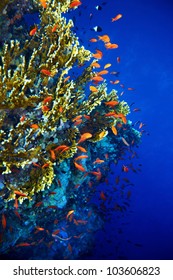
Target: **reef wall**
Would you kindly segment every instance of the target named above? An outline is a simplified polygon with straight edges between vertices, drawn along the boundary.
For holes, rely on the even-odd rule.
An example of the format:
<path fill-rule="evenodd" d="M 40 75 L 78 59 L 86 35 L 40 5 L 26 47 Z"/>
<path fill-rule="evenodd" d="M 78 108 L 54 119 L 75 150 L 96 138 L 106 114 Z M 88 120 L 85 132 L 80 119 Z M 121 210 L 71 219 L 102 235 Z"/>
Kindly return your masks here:
<path fill-rule="evenodd" d="M 106 81 L 96 71 L 94 66 L 98 59 L 88 50 L 81 46 L 78 39 L 72 30 L 73 24 L 72 20 L 67 21 L 63 14 L 70 9 L 72 0 L 34 1 L 34 10 L 39 12 L 40 23 L 33 26 L 21 41 L 12 34 L 12 38 L 4 43 L 1 50 L 0 69 L 0 166 L 1 177 L 0 196 L 2 222 L 0 232 L 0 252 L 5 255 L 9 248 L 13 248 L 12 258 L 16 258 L 17 252 L 25 258 L 22 254 L 23 246 L 30 250 L 35 250 L 36 257 L 41 245 L 44 249 L 41 258 L 78 258 L 91 242 L 91 233 L 101 227 L 103 222 L 99 215 L 97 207 L 88 203 L 93 192 L 92 187 L 100 182 L 108 174 L 110 162 L 118 161 L 122 154 L 131 147 L 135 147 L 140 141 L 140 133 L 132 127 L 131 123 L 126 117 L 131 110 L 125 101 L 119 101 L 118 93 L 114 90 L 108 92 Z M 70 70 L 81 67 L 81 73 L 75 78 L 70 77 Z M 75 243 L 79 238 L 81 243 L 81 249 Z M 85 91 L 89 89 L 89 96 Z M 53 249 L 47 253 L 48 248 Z M 105 156 L 109 153 L 109 159 Z M 72 244 L 74 249 L 72 254 Z"/>

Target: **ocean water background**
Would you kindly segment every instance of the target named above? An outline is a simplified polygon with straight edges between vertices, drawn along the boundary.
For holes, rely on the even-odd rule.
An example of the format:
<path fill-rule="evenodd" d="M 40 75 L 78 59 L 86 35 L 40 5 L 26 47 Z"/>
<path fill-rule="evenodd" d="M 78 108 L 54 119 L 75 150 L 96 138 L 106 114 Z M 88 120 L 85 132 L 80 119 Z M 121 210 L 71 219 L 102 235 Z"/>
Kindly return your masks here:
<path fill-rule="evenodd" d="M 128 177 L 134 184 L 130 205 L 130 209 L 117 222 L 116 217 L 110 222 L 106 222 L 104 230 L 96 234 L 95 239 L 95 247 L 86 258 L 109 259 L 119 258 L 132 259 L 173 259 L 173 175 L 173 166 L 172 162 L 173 156 L 172 120 L 173 94 L 173 54 L 172 50 L 173 36 L 172 28 L 173 24 L 173 3 L 167 0 L 163 1 L 150 0 L 112 1 L 87 1 L 83 0 L 82 5 L 69 16 L 74 15 L 75 25 L 79 28 L 75 31 L 84 45 L 93 51 L 97 48 L 104 50 L 104 55 L 103 62 L 112 64 L 112 68 L 120 72 L 119 79 L 128 87 L 133 87 L 137 90 L 133 92 L 127 92 L 121 97 L 130 104 L 135 101 L 134 107 L 140 107 L 141 111 L 129 115 L 129 118 L 135 122 L 139 120 L 147 125 L 143 128 L 148 131 L 150 135 L 144 135 L 138 151 L 139 160 L 142 165 L 142 171 L 137 174 L 129 173 Z M 88 43 L 89 39 L 103 34 L 109 34 L 112 43 L 116 43 L 120 46 L 115 50 L 106 50 L 101 42 L 98 42 L 97 46 L 92 43 Z M 114 175 L 110 175 L 108 179 L 109 184 L 114 184 L 115 177 L 118 172 L 118 167 L 114 166 Z M 119 13 L 123 13 L 123 18 L 116 22 L 111 23 L 111 18 Z M 103 30 L 99 33 L 89 30 L 96 25 L 100 26 Z M 121 63 L 117 66 L 116 57 L 121 56 Z M 102 10 L 95 10 L 96 5 L 101 5 Z M 89 18 L 91 12 L 93 16 L 90 21 Z M 108 88 L 112 88 L 109 84 Z"/>

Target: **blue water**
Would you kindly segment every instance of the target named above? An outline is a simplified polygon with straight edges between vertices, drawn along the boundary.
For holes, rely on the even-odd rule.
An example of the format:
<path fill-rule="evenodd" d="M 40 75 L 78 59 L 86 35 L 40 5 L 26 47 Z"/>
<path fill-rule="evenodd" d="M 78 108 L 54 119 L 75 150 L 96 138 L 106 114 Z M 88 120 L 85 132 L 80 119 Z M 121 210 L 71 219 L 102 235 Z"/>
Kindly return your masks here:
<path fill-rule="evenodd" d="M 121 1 L 107 1 L 106 5 L 102 5 L 102 11 L 96 11 L 93 7 L 102 2 L 93 0 L 91 4 L 83 0 L 83 6 L 87 5 L 86 10 L 82 6 L 74 12 L 76 19 L 76 24 L 79 28 L 77 34 L 82 40 L 85 46 L 88 46 L 88 40 L 99 35 L 108 34 L 111 39 L 111 43 L 119 43 L 119 48 L 115 50 L 107 50 L 102 47 L 100 41 L 96 47 L 105 51 L 103 61 L 106 63 L 112 63 L 113 68 L 120 72 L 120 79 L 125 85 L 137 89 L 133 92 L 127 92 L 121 97 L 129 103 L 135 102 L 134 107 L 140 107 L 141 111 L 129 115 L 129 118 L 134 121 L 140 120 L 146 124 L 145 129 L 149 132 L 149 136 L 143 136 L 142 143 L 138 151 L 139 160 L 142 165 L 142 172 L 128 175 L 135 185 L 132 193 L 130 210 L 122 219 L 126 225 L 121 225 L 122 231 L 117 240 L 116 233 L 116 220 L 106 224 L 105 228 L 106 232 L 100 232 L 96 237 L 96 246 L 95 255 L 98 259 L 102 250 L 98 251 L 104 244 L 104 236 L 110 237 L 111 241 L 110 243 L 105 242 L 104 254 L 108 258 L 120 257 L 130 259 L 173 259 L 173 243 L 172 239 L 173 233 L 173 178 L 172 174 L 173 144 L 172 132 L 173 126 L 171 117 L 173 96 L 173 81 L 172 77 L 173 69 L 173 57 L 172 53 L 173 33 L 172 31 L 173 21 L 172 13 L 173 9 L 173 3 L 170 1 L 143 0 Z M 118 13 L 123 13 L 123 18 L 116 22 L 111 23 L 111 18 Z M 96 33 L 87 29 L 99 25 L 104 30 L 100 33 Z M 121 56 L 121 63 L 117 66 L 116 57 Z M 109 183 L 113 183 L 114 177 L 110 175 Z M 96 46 L 90 43 L 90 49 L 95 50 Z M 93 17 L 89 23 L 89 15 L 92 11 Z M 118 254 L 115 248 L 119 243 Z M 135 246 L 136 243 L 140 243 L 140 246 Z M 81 16 L 77 15 L 81 10 Z M 86 30 L 85 34 L 82 33 Z"/>

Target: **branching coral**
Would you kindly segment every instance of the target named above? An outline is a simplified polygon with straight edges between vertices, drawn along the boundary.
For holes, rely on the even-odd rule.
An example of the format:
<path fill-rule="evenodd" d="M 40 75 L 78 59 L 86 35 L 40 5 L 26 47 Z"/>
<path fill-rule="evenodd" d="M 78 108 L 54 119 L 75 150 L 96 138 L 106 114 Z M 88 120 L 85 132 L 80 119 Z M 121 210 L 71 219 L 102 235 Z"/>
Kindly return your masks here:
<path fill-rule="evenodd" d="M 86 67 L 80 76 L 74 80 L 67 76 L 71 68 L 77 65 L 81 66 L 91 59 L 91 53 L 82 46 L 80 46 L 78 39 L 71 30 L 73 23 L 70 19 L 68 23 L 61 13 L 69 10 L 70 0 L 57 1 L 53 0 L 47 2 L 46 10 L 36 1 L 40 11 L 40 24 L 32 29 L 30 33 L 30 37 L 23 43 L 16 40 L 12 40 L 4 45 L 1 55 L 0 68 L 0 110 L 1 115 L 0 124 L 0 138 L 1 142 L 0 151 L 0 168 L 5 177 L 4 183 L 7 190 L 7 201 L 15 198 L 14 192 L 15 188 L 27 194 L 27 198 L 31 198 L 34 194 L 51 186 L 54 178 L 54 166 L 65 159 L 72 158 L 77 151 L 77 147 L 80 134 L 86 132 L 90 132 L 93 136 L 89 141 L 95 142 L 99 141 L 107 135 L 108 129 L 118 122 L 122 122 L 125 117 L 129 112 L 129 106 L 124 102 L 118 102 L 118 96 L 114 90 L 107 94 L 106 84 L 102 83 L 98 88 L 98 92 L 90 92 L 87 99 L 85 93 L 87 84 L 95 74 L 92 65 Z M 80 114 L 85 114 L 90 115 L 90 119 L 82 123 L 80 127 L 74 124 L 72 120 Z M 105 105 L 105 101 L 117 100 L 118 104 L 114 109 Z M 64 144 L 68 148 L 60 152 L 55 152 L 57 147 Z M 106 114 L 113 112 L 115 108 L 116 117 L 107 118 Z M 42 167 L 46 164 L 46 168 Z"/>

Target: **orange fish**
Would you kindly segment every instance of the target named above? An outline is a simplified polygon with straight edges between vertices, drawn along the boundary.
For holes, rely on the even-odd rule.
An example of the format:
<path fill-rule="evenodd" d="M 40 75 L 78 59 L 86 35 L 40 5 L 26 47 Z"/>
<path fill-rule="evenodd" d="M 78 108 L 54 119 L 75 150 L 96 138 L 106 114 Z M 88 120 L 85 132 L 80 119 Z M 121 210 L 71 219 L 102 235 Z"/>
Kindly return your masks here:
<path fill-rule="evenodd" d="M 104 35 L 102 36 L 98 36 L 99 40 L 101 40 L 105 43 L 109 43 L 110 41 L 110 39 L 108 35 Z"/>
<path fill-rule="evenodd" d="M 64 83 L 66 83 L 70 78 L 70 76 L 68 76 L 64 79 Z"/>
<path fill-rule="evenodd" d="M 96 171 L 91 171 L 90 173 L 94 175 L 95 177 L 96 175 L 97 180 L 100 180 L 102 176 L 102 175 L 99 169 L 98 168 L 96 173 Z"/>
<path fill-rule="evenodd" d="M 77 7 L 82 4 L 80 1 L 72 1 L 70 5 L 70 8 L 74 8 Z"/>
<path fill-rule="evenodd" d="M 43 112 L 47 112 L 51 109 L 47 106 L 45 105 L 41 107 L 42 111 Z"/>
<path fill-rule="evenodd" d="M 100 49 L 96 49 L 96 53 L 99 53 L 102 57 L 103 55 L 102 51 L 98 50 Z"/>
<path fill-rule="evenodd" d="M 90 116 L 89 116 L 85 114 L 84 113 L 83 117 L 88 120 L 90 120 Z"/>
<path fill-rule="evenodd" d="M 42 168 L 46 168 L 49 167 L 49 163 L 46 163 L 42 165 Z"/>
<path fill-rule="evenodd" d="M 57 206 L 55 205 L 50 205 L 46 208 L 53 209 L 57 209 Z"/>
<path fill-rule="evenodd" d="M 92 215 L 92 211 L 90 210 L 88 213 L 88 217 L 90 217 Z"/>
<path fill-rule="evenodd" d="M 105 105 L 111 107 L 113 107 L 119 104 L 119 102 L 117 101 L 112 101 L 114 100 L 106 102 L 105 101 Z"/>
<path fill-rule="evenodd" d="M 54 224 L 58 224 L 59 220 L 58 222 L 58 219 L 55 219 L 54 222 Z"/>
<path fill-rule="evenodd" d="M 55 195 L 56 193 L 57 192 L 53 192 L 53 191 L 49 193 L 49 197 L 51 195 Z"/>
<path fill-rule="evenodd" d="M 69 210 L 66 216 L 66 219 L 68 219 L 68 217 L 74 213 L 74 210 L 70 210 L 70 212 Z"/>
<path fill-rule="evenodd" d="M 127 172 L 129 171 L 129 168 L 127 166 L 123 165 L 122 167 L 122 171 Z"/>
<path fill-rule="evenodd" d="M 34 27 L 34 28 L 30 30 L 29 35 L 31 36 L 35 35 L 35 34 L 37 31 L 37 27 Z"/>
<path fill-rule="evenodd" d="M 59 146 L 58 147 L 53 150 L 55 151 L 59 151 L 69 146 L 65 145 L 61 145 Z"/>
<path fill-rule="evenodd" d="M 111 128 L 113 133 L 115 134 L 113 135 L 117 135 L 118 134 L 117 129 L 113 126 Z"/>
<path fill-rule="evenodd" d="M 107 113 L 103 116 L 108 117 L 116 117 L 116 113 L 114 112 L 110 112 L 108 113 Z"/>
<path fill-rule="evenodd" d="M 92 137 L 92 134 L 90 133 L 85 133 L 83 134 L 82 134 L 78 142 L 78 144 L 85 141 L 86 140 Z"/>
<path fill-rule="evenodd" d="M 96 62 L 94 62 L 90 65 L 96 68 L 100 68 L 100 64 Z"/>
<path fill-rule="evenodd" d="M 93 38 L 92 38 L 88 41 L 93 42 L 97 42 L 97 39 Z"/>
<path fill-rule="evenodd" d="M 38 129 L 39 128 L 38 124 L 31 124 L 30 127 L 34 129 Z"/>
<path fill-rule="evenodd" d="M 90 91 L 94 92 L 98 92 L 98 89 L 96 87 L 92 86 L 89 87 Z"/>
<path fill-rule="evenodd" d="M 83 177 L 84 178 L 88 176 L 88 172 L 86 172 Z"/>
<path fill-rule="evenodd" d="M 11 225 L 9 229 L 12 234 L 13 231 L 13 227 Z"/>
<path fill-rule="evenodd" d="M 128 200 L 131 196 L 131 193 L 130 189 L 127 193 L 127 198 Z"/>
<path fill-rule="evenodd" d="M 122 124 L 121 123 L 117 123 L 117 127 L 120 128 L 122 127 Z"/>
<path fill-rule="evenodd" d="M 60 154 L 61 154 L 66 151 L 70 149 L 69 148 L 68 146 L 66 147 L 65 148 L 61 150 Z"/>
<path fill-rule="evenodd" d="M 76 226 L 78 226 L 79 225 L 76 219 L 73 220 L 73 221 Z"/>
<path fill-rule="evenodd" d="M 52 234 L 52 235 L 56 235 L 59 234 L 60 230 L 61 229 L 59 229 L 55 230 Z"/>
<path fill-rule="evenodd" d="M 20 122 L 23 122 L 25 119 L 26 118 L 24 114 L 22 117 L 21 115 Z"/>
<path fill-rule="evenodd" d="M 49 96 L 47 97 L 43 100 L 44 105 L 45 104 L 51 101 L 53 98 L 52 96 Z"/>
<path fill-rule="evenodd" d="M 34 162 L 31 163 L 36 167 L 37 167 L 41 168 L 42 167 L 38 164 Z"/>
<path fill-rule="evenodd" d="M 62 113 L 63 111 L 63 107 L 61 105 L 59 108 L 59 112 Z"/>
<path fill-rule="evenodd" d="M 70 214 L 69 221 L 70 222 L 72 222 L 73 218 L 73 213 L 71 216 Z"/>
<path fill-rule="evenodd" d="M 27 197 L 27 195 L 17 190 L 16 191 L 15 189 L 14 194 L 18 195 L 22 197 Z"/>
<path fill-rule="evenodd" d="M 108 74 L 108 71 L 107 70 L 103 70 L 99 72 L 98 71 L 97 75 L 103 75 Z"/>
<path fill-rule="evenodd" d="M 82 235 L 82 233 L 78 235 L 75 235 L 72 237 L 76 238 L 80 238 Z"/>
<path fill-rule="evenodd" d="M 106 49 L 113 49 L 118 48 L 118 44 L 106 43 L 105 45 Z"/>
<path fill-rule="evenodd" d="M 58 24 L 55 24 L 52 29 L 51 31 L 52 31 L 53 34 L 57 29 L 58 27 Z"/>
<path fill-rule="evenodd" d="M 2 217 L 2 226 L 5 231 L 5 229 L 7 224 L 5 214 L 3 212 Z"/>
<path fill-rule="evenodd" d="M 79 120 L 74 122 L 74 126 L 77 126 L 81 124 L 82 123 L 82 119 Z"/>
<path fill-rule="evenodd" d="M 103 191 L 101 191 L 100 196 L 101 199 L 105 201 L 106 199 L 106 197 Z"/>
<path fill-rule="evenodd" d="M 107 135 L 106 131 L 103 131 L 99 133 L 99 139 L 101 139 L 105 137 Z"/>
<path fill-rule="evenodd" d="M 88 158 L 88 156 L 86 155 L 82 155 L 77 157 L 74 159 L 76 161 L 81 159 Z"/>
<path fill-rule="evenodd" d="M 15 246 L 17 247 L 26 247 L 31 246 L 31 244 L 26 242 L 24 243 L 20 243 Z"/>
<path fill-rule="evenodd" d="M 45 75 L 48 76 L 52 76 L 52 74 L 49 70 L 45 69 L 41 69 L 41 71 L 40 72 Z"/>
<path fill-rule="evenodd" d="M 36 229 L 39 231 L 44 231 L 45 229 L 41 227 L 37 226 L 36 225 Z"/>
<path fill-rule="evenodd" d="M 71 254 L 72 252 L 72 245 L 71 247 L 70 243 L 68 243 L 68 249 Z"/>
<path fill-rule="evenodd" d="M 74 163 L 75 167 L 79 170 L 83 172 L 86 172 L 85 168 L 81 165 L 76 163 L 75 161 Z"/>
<path fill-rule="evenodd" d="M 122 19 L 122 14 L 117 14 L 113 19 L 112 17 L 112 22 L 119 20 L 121 17 Z"/>
<path fill-rule="evenodd" d="M 116 84 L 120 83 L 120 79 L 119 81 L 118 79 L 114 81 L 110 81 L 111 84 Z"/>
<path fill-rule="evenodd" d="M 19 212 L 14 210 L 14 214 L 21 220 L 22 219 L 19 213 Z"/>
<path fill-rule="evenodd" d="M 89 187 L 91 188 L 93 184 L 93 182 L 91 181 L 89 181 L 88 184 Z"/>
<path fill-rule="evenodd" d="M 79 115 L 72 119 L 73 123 L 75 121 L 77 121 L 82 118 L 82 115 Z"/>
<path fill-rule="evenodd" d="M 120 63 L 120 57 L 118 55 L 117 59 L 117 63 Z"/>
<path fill-rule="evenodd" d="M 79 224 L 83 224 L 84 225 L 88 223 L 88 221 L 84 220 L 79 220 L 81 219 L 77 220 L 78 225 Z"/>
<path fill-rule="evenodd" d="M 50 150 L 50 153 L 52 160 L 56 160 L 56 156 L 54 151 L 52 150 Z"/>
<path fill-rule="evenodd" d="M 130 87 L 126 88 L 130 91 L 136 90 L 135 89 L 135 88 Z"/>
<path fill-rule="evenodd" d="M 139 126 L 139 130 L 140 129 L 144 126 L 145 126 L 145 124 L 141 122 Z"/>
<path fill-rule="evenodd" d="M 95 76 L 90 79 L 96 82 L 99 82 L 105 80 L 100 76 Z"/>
<path fill-rule="evenodd" d="M 77 146 L 78 149 L 82 152 L 86 152 L 88 151 L 84 148 L 80 146 Z"/>
<path fill-rule="evenodd" d="M 15 200 L 14 206 L 17 210 L 18 208 L 18 199 L 16 197 Z"/>
<path fill-rule="evenodd" d="M 93 164 L 97 164 L 95 163 L 100 164 L 104 162 L 104 160 L 102 160 L 98 158 L 93 162 Z"/>
<path fill-rule="evenodd" d="M 109 63 L 105 65 L 104 68 L 105 69 L 110 67 L 112 65 Z"/>
<path fill-rule="evenodd" d="M 95 53 L 94 55 L 93 53 L 93 57 L 97 59 L 101 59 L 102 57 L 99 53 Z"/>
<path fill-rule="evenodd" d="M 101 51 L 97 49 L 95 54 L 93 54 L 93 57 L 97 59 L 101 59 L 103 56 L 103 55 L 102 51 Z"/>
<path fill-rule="evenodd" d="M 45 237 L 44 237 L 38 241 L 38 244 L 42 243 Z M 33 244 L 33 243 L 34 242 L 30 243 Z"/>
<path fill-rule="evenodd" d="M 41 201 L 37 203 L 33 206 L 35 207 L 39 207 L 44 203 Z"/>
<path fill-rule="evenodd" d="M 127 120 L 125 116 L 121 113 L 117 114 L 116 116 L 121 118 L 123 123 L 126 124 L 127 122 Z"/>
<path fill-rule="evenodd" d="M 45 0 L 40 0 L 40 2 L 43 8 L 46 8 L 47 6 L 47 4 Z"/>
<path fill-rule="evenodd" d="M 107 160 L 109 158 L 109 154 L 107 153 L 104 155 Z"/>

